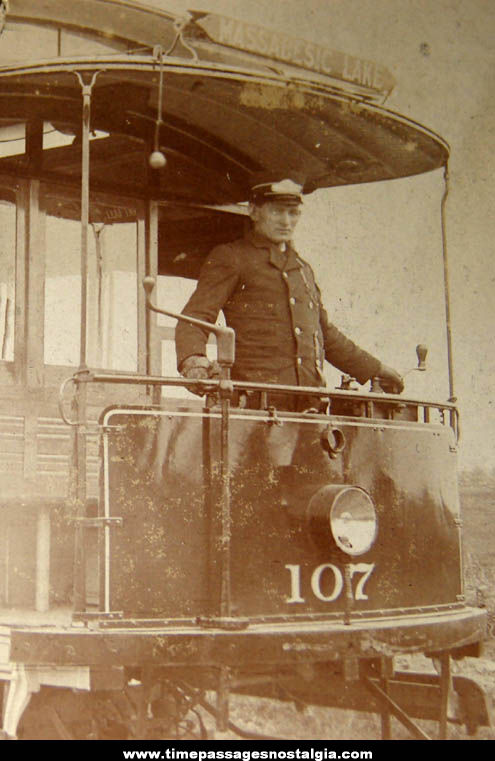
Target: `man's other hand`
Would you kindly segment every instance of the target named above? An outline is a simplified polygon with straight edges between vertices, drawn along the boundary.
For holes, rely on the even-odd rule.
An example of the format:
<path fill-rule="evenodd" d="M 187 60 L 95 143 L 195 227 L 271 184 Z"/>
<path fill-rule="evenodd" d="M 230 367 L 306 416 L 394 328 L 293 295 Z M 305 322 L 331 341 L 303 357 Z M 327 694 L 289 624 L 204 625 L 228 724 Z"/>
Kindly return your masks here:
<path fill-rule="evenodd" d="M 382 364 L 378 375 L 380 384 L 384 392 L 389 393 L 401 393 L 404 389 L 404 382 L 402 376 L 394 369 L 386 365 Z"/>

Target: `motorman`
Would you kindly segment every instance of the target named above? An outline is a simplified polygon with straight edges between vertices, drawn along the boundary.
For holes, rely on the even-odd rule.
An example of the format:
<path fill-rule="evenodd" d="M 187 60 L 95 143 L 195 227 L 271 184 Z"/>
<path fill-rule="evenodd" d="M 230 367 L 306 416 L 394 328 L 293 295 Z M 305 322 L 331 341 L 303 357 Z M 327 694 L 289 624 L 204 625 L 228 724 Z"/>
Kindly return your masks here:
<path fill-rule="evenodd" d="M 303 185 L 292 178 L 273 174 L 261 177 L 252 185 L 249 209 L 252 227 L 244 238 L 215 247 L 203 266 L 196 289 L 183 310 L 183 314 L 212 323 L 216 321 L 219 311 L 223 310 L 227 324 L 236 331 L 236 358 L 232 373 L 233 380 L 300 386 L 324 387 L 323 369 L 325 360 L 363 384 L 372 377 L 378 377 L 383 390 L 397 393 L 403 390 L 403 380 L 396 371 L 356 345 L 331 323 L 322 304 L 320 292 L 310 265 L 299 256 L 292 243 L 293 234 L 301 214 Z M 207 331 L 182 321 L 176 327 L 176 347 L 179 372 L 188 379 L 205 379 L 216 376 L 217 368 L 206 356 Z M 270 404 L 287 409 L 301 410 L 314 404 L 303 398 L 271 395 Z"/>

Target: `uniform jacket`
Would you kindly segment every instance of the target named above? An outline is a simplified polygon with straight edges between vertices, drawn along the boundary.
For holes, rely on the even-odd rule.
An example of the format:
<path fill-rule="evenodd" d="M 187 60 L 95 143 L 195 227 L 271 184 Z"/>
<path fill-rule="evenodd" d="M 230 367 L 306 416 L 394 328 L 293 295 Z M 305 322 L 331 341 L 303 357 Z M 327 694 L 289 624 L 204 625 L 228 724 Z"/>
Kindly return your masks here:
<path fill-rule="evenodd" d="M 211 322 L 216 322 L 219 311 L 223 310 L 227 324 L 236 332 L 236 358 L 231 378 L 238 380 L 310 386 L 324 386 L 322 374 L 324 359 L 362 383 L 379 373 L 380 362 L 343 335 L 329 320 L 321 302 L 321 296 L 310 265 L 300 258 L 291 245 L 285 253 L 261 235 L 251 231 L 246 237 L 214 248 L 202 269 L 196 290 L 184 308 L 183 314 Z M 198 327 L 179 322 L 176 329 L 176 344 L 178 367 L 190 355 L 204 355 L 208 335 Z"/>

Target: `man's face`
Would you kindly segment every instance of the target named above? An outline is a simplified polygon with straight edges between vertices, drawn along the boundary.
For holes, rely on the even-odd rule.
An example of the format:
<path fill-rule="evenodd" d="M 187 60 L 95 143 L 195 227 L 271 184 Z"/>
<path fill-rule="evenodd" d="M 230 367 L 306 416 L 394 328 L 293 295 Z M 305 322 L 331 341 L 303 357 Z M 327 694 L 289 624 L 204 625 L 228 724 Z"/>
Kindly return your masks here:
<path fill-rule="evenodd" d="M 264 236 L 274 243 L 288 242 L 292 239 L 294 231 L 300 216 L 301 212 L 300 206 L 278 201 L 269 201 L 259 206 L 257 205 L 251 205 L 250 210 L 250 215 L 256 232 Z"/>

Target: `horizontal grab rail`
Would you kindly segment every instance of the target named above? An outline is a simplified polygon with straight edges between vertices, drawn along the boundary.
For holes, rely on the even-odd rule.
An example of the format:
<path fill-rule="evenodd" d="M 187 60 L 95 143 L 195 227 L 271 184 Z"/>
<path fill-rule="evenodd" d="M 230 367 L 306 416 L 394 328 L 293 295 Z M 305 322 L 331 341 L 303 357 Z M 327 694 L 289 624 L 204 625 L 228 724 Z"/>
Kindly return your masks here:
<path fill-rule="evenodd" d="M 290 393 L 296 395 L 308 395 L 359 401 L 377 401 L 392 405 L 405 405 L 410 404 L 429 407 L 435 409 L 457 411 L 456 405 L 452 402 L 437 402 L 406 398 L 401 395 L 364 391 L 332 389 L 327 387 L 309 386 L 299 386 L 241 381 L 228 381 L 235 390 L 254 391 L 273 393 Z M 218 390 L 226 381 L 215 379 L 188 379 L 176 376 L 172 377 L 132 374 L 120 374 L 104 373 L 87 371 L 83 373 L 72 376 L 63 383 L 64 388 L 70 379 L 77 383 L 91 383 L 128 384 L 169 387 L 197 388 L 204 388 L 205 393 Z"/>

